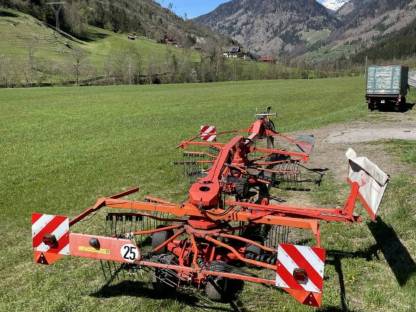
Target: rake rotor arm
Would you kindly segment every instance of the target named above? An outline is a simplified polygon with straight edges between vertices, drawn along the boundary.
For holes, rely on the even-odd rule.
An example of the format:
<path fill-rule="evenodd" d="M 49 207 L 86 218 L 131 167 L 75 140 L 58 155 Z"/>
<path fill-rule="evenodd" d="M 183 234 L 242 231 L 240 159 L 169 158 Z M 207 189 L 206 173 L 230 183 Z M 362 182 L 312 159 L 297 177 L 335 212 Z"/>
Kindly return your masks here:
<path fill-rule="evenodd" d="M 282 155 L 289 156 L 293 159 L 297 159 L 301 161 L 306 162 L 309 160 L 309 156 L 307 153 L 299 152 L 295 152 L 282 150 L 278 149 L 258 148 L 253 146 L 251 149 L 252 152 L 258 152 L 266 154 L 277 154 Z"/>
<path fill-rule="evenodd" d="M 343 208 L 325 208 L 313 207 L 309 208 L 285 205 L 280 204 L 274 205 L 266 205 L 234 201 L 226 201 L 226 205 L 233 207 L 239 207 L 261 211 L 265 211 L 278 214 L 285 216 L 299 218 L 308 218 L 316 220 L 338 222 L 361 222 L 361 217 L 353 215 L 356 202 L 358 198 L 358 193 L 359 187 L 358 183 L 351 183 L 351 191 Z"/>
<path fill-rule="evenodd" d="M 98 199 L 94 206 L 90 207 L 86 209 L 80 214 L 69 221 L 69 225 L 72 226 L 84 219 L 89 215 L 105 206 L 105 198 L 101 198 L 99 199 Z M 124 197 L 137 192 L 139 191 L 139 187 L 135 187 L 123 192 L 111 196 L 108 198 L 115 199 L 116 199 Z"/>
<path fill-rule="evenodd" d="M 210 147 L 221 148 L 225 145 L 223 143 L 213 142 L 209 142 L 191 141 L 183 141 L 176 147 L 179 148 L 185 149 L 189 146 L 195 146 Z"/>
<path fill-rule="evenodd" d="M 319 247 L 320 242 L 319 221 L 312 219 L 307 219 L 299 217 L 293 217 L 283 216 L 274 212 L 268 211 L 251 211 L 247 210 L 237 211 L 231 210 L 225 213 L 223 209 L 215 209 L 208 211 L 200 210 L 197 206 L 187 203 L 181 206 L 179 205 L 174 206 L 170 204 L 169 205 L 143 202 L 115 199 L 107 198 L 109 199 L 105 199 L 105 206 L 109 208 L 120 209 L 125 209 L 141 211 L 160 212 L 170 214 L 179 217 L 187 216 L 191 218 L 208 218 L 214 222 L 225 221 L 230 222 L 228 221 L 250 222 L 258 224 L 278 225 L 309 230 L 314 234 Z"/>
<path fill-rule="evenodd" d="M 189 139 L 183 141 L 176 147 L 184 149 L 188 146 L 191 145 L 208 146 L 212 145 L 217 146 L 223 146 L 224 144 L 212 142 L 198 142 L 200 141 L 194 142 L 202 136 L 198 135 L 197 135 Z M 250 130 L 248 129 L 244 129 L 240 130 L 232 130 L 224 131 L 216 133 L 217 138 L 218 137 L 222 135 L 231 134 L 246 133 Z M 205 144 L 199 144 L 200 143 L 207 143 Z M 194 144 L 195 143 L 196 143 L 198 144 Z"/>

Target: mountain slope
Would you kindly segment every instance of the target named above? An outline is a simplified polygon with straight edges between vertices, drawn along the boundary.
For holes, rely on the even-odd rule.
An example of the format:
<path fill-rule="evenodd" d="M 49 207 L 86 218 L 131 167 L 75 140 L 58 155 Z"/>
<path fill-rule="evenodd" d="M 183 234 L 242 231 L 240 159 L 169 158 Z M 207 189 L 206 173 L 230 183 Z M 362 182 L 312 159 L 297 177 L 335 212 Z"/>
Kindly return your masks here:
<path fill-rule="evenodd" d="M 105 0 L 81 0 L 79 1 L 67 1 L 60 13 L 61 29 L 79 38 L 82 38 L 88 25 L 96 26 L 102 28 L 115 32 L 135 32 L 140 35 L 159 41 L 166 36 L 173 39 L 183 46 L 189 47 L 201 42 L 212 41 L 219 45 L 229 43 L 228 39 L 206 28 L 196 24 L 191 21 L 186 21 L 176 15 L 169 10 L 162 7 L 153 0 L 121 0 L 117 1 Z M 55 25 L 55 16 L 51 6 L 44 0 L 36 1 L 0 0 L 0 6 L 12 8 L 31 15 L 42 21 Z"/>
<path fill-rule="evenodd" d="M 307 46 L 327 38 L 331 31 L 335 29 L 338 25 L 338 20 L 323 6 L 318 3 L 314 0 L 300 0 L 296 1 L 288 0 L 260 0 L 256 1 L 246 0 L 234 0 L 223 4 L 212 12 L 194 19 L 196 22 L 209 27 L 223 34 L 231 37 L 253 52 L 260 54 L 266 54 L 291 53 L 305 49 Z"/>
<path fill-rule="evenodd" d="M 416 19 L 412 23 L 400 30 L 390 34 L 382 40 L 378 42 L 370 48 L 363 50 L 354 56 L 353 59 L 354 61 L 363 63 L 367 56 L 370 60 L 390 60 L 394 58 L 401 58 L 416 57 Z"/>
<path fill-rule="evenodd" d="M 331 35 L 331 41 L 338 43 L 342 43 L 347 41 L 362 40 L 364 44 L 371 45 L 376 40 L 380 38 L 407 26 L 416 18 L 416 0 L 351 0 L 336 13 L 342 22 L 342 26 Z"/>
<path fill-rule="evenodd" d="M 324 45 L 318 46 L 301 57 L 309 63 L 329 62 L 333 62 L 340 58 L 345 59 L 352 57 L 356 60 L 359 60 L 353 56 L 371 48 L 386 40 L 394 41 L 394 34 L 407 27 L 416 19 L 416 0 L 351 0 L 335 12 L 340 21 L 340 27 L 333 31 Z M 393 49 L 388 49 L 392 52 L 390 58 L 398 57 L 401 55 L 413 53 L 413 51 L 397 50 L 397 54 L 393 53 Z M 404 45 L 409 48 L 411 45 Z"/>
<path fill-rule="evenodd" d="M 347 59 L 354 55 L 378 45 L 379 42 L 385 45 L 393 40 L 393 35 L 408 27 L 416 20 L 416 0 L 321 0 L 322 5 L 313 0 L 261 0 L 257 1 L 243 0 L 233 0 L 222 5 L 212 12 L 197 18 L 196 21 L 235 39 L 252 51 L 261 54 L 278 54 L 305 61 L 309 63 L 334 62 L 339 59 Z M 412 51 L 397 50 L 396 56 L 413 54 Z M 336 12 L 329 10 L 323 6 L 336 8 L 343 4 Z M 402 44 L 407 49 L 411 49 L 412 44 Z M 401 40 L 407 40 L 404 36 Z M 389 51 L 395 50 L 389 47 Z"/>
<path fill-rule="evenodd" d="M 134 40 L 129 40 L 126 34 L 118 33 L 92 26 L 87 26 L 84 33 L 85 39 L 81 40 L 55 31 L 34 17 L 11 9 L 4 9 L 0 7 L 0 68 L 0 86 L 15 85 L 38 85 L 52 83 L 64 83 L 77 79 L 85 80 L 105 76 L 115 78 L 124 83 L 130 83 L 129 77 L 135 76 L 136 82 L 140 75 L 155 74 L 166 72 L 169 60 L 175 58 L 177 62 L 185 62 L 200 63 L 201 55 L 196 51 L 168 46 L 144 37 L 139 37 Z"/>

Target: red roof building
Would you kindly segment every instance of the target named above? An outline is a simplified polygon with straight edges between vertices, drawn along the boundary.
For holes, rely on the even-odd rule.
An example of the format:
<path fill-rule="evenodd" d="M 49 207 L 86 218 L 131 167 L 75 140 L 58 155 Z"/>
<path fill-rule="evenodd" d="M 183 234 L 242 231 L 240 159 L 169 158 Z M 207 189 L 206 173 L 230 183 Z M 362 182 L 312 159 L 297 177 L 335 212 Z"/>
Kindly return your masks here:
<path fill-rule="evenodd" d="M 261 56 L 259 59 L 260 62 L 270 63 L 274 64 L 276 61 L 276 59 L 272 56 Z"/>

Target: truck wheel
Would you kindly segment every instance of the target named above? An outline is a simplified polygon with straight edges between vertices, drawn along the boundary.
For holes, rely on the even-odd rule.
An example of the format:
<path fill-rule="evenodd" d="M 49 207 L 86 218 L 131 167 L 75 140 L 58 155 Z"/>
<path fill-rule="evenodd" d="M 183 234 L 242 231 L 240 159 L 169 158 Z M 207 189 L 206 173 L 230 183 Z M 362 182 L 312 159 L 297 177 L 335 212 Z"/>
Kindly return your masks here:
<path fill-rule="evenodd" d="M 374 102 L 369 102 L 368 104 L 368 108 L 370 111 L 374 111 L 375 110 L 375 106 Z"/>
<path fill-rule="evenodd" d="M 407 104 L 406 97 L 403 97 L 401 98 L 400 109 L 403 113 L 406 109 Z"/>
<path fill-rule="evenodd" d="M 393 104 L 394 106 L 394 111 L 396 112 L 400 112 L 402 110 L 402 106 L 401 102 L 400 102 Z"/>

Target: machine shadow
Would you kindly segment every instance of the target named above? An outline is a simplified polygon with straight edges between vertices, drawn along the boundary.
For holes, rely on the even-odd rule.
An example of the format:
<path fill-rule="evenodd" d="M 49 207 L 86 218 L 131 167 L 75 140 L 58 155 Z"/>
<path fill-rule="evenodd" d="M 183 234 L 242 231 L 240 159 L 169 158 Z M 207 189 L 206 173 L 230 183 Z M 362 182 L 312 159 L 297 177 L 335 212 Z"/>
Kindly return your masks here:
<path fill-rule="evenodd" d="M 119 284 L 105 285 L 89 295 L 98 298 L 109 298 L 121 296 L 125 296 L 138 297 L 157 300 L 164 299 L 173 299 L 192 307 L 210 311 L 221 311 L 228 312 L 243 311 L 245 310 L 235 306 L 235 304 L 230 304 L 230 307 L 211 306 L 203 302 L 195 295 L 177 291 L 162 292 L 154 290 L 148 283 L 137 281 L 121 281 Z"/>
<path fill-rule="evenodd" d="M 370 222 L 367 224 L 376 242 L 377 243 L 365 249 L 354 252 L 347 252 L 336 250 L 327 250 L 327 265 L 333 265 L 337 273 L 340 287 L 340 306 L 335 306 L 325 307 L 318 311 L 351 311 L 348 307 L 346 299 L 346 292 L 342 264 L 342 259 L 349 258 L 361 258 L 370 261 L 374 259 L 379 259 L 378 252 L 382 252 L 396 279 L 399 284 L 402 288 L 416 271 L 416 265 L 407 249 L 401 242 L 397 234 L 393 228 L 385 223 L 380 217 L 377 217 L 377 222 Z"/>
<path fill-rule="evenodd" d="M 340 288 L 339 292 L 340 298 L 340 306 L 334 306 L 324 307 L 318 311 L 339 311 L 352 312 L 353 310 L 349 309 L 346 298 L 346 291 L 343 271 L 342 266 L 342 260 L 346 258 L 362 258 L 367 261 L 371 261 L 374 257 L 378 259 L 377 253 L 379 249 L 377 245 L 373 245 L 366 249 L 361 251 L 353 252 L 347 252 L 336 250 L 327 250 L 327 256 L 326 265 L 333 265 L 337 274 Z"/>
<path fill-rule="evenodd" d="M 376 222 L 368 223 L 368 226 L 374 238 L 375 238 L 377 247 L 381 251 L 395 276 L 397 281 L 401 287 L 405 285 L 412 275 L 416 273 L 416 265 L 407 249 L 401 242 L 397 234 L 393 228 L 385 223 L 379 216 Z"/>

